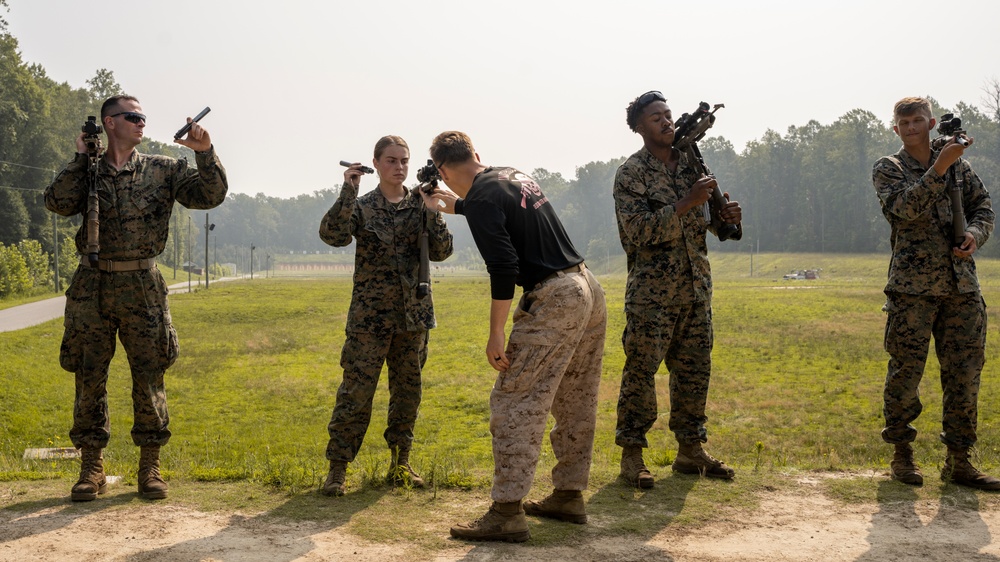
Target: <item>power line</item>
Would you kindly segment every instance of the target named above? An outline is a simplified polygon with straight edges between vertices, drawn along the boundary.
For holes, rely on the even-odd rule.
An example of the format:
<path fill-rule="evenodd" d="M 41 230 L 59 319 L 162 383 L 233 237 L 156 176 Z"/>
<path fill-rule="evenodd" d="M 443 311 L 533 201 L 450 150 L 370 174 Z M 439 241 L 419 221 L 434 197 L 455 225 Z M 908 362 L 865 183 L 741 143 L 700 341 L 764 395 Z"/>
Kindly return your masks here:
<path fill-rule="evenodd" d="M 25 191 L 36 192 L 44 192 L 44 188 L 27 188 L 12 186 L 0 186 L 0 189 L 5 189 Z"/>

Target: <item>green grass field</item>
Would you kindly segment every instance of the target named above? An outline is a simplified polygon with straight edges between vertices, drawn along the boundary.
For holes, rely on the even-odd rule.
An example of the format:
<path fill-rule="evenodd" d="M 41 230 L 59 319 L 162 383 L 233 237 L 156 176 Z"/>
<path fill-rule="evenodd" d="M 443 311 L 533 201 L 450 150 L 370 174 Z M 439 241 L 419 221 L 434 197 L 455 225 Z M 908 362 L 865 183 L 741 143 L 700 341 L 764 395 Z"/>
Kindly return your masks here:
<path fill-rule="evenodd" d="M 337 500 L 359 514 L 359 525 L 394 509 L 411 509 L 439 519 L 433 500 L 448 500 L 447 514 L 477 515 L 485 506 L 493 467 L 488 426 L 488 396 L 496 374 L 484 359 L 490 287 L 485 276 L 438 275 L 433 286 L 439 328 L 432 331 L 412 462 L 433 485 L 432 491 L 389 490 L 382 482 L 389 458 L 382 436 L 387 402 L 384 375 L 375 399 L 374 415 L 364 446 L 348 475 L 348 497 L 332 500 L 314 494 L 326 473 L 326 428 L 341 377 L 339 362 L 351 286 L 349 277 L 260 279 L 214 284 L 210 290 L 172 296 L 171 307 L 181 342 L 181 356 L 166 376 L 173 439 L 163 450 L 163 465 L 175 499 L 210 508 L 240 507 L 264 511 L 292 503 L 277 514 L 295 517 L 323 517 L 323 506 Z M 620 451 L 614 444 L 615 411 L 621 370 L 624 276 L 620 267 L 596 267 L 608 296 L 609 319 L 590 500 L 591 511 L 612 516 L 601 532 L 642 532 L 650 514 L 679 524 L 702 521 L 718 504 L 751 508 L 759 490 L 788 484 L 787 474 L 818 470 L 853 471 L 887 468 L 892 449 L 881 441 L 881 390 L 887 356 L 882 350 L 884 282 L 888 256 L 798 255 L 756 255 L 753 278 L 748 255 L 714 254 L 716 344 L 708 413 L 709 451 L 737 469 L 739 478 L 731 485 L 671 475 L 669 467 L 677 446 L 667 430 L 667 371 L 657 376 L 661 418 L 651 432 L 646 459 L 657 477 L 657 488 L 643 495 L 615 482 Z M 78 470 L 78 461 L 22 461 L 24 448 L 69 446 L 74 377 L 57 366 L 62 322 L 53 322 L 0 336 L 0 479 L 27 489 L 66 496 Z M 131 442 L 130 380 L 124 352 L 120 347 L 108 382 L 113 438 L 106 452 L 108 473 L 122 475 L 132 486 L 138 452 Z M 1000 472 L 1000 390 L 997 331 L 991 328 L 981 394 L 979 466 Z M 944 459 L 939 441 L 941 405 L 936 359 L 931 358 L 921 391 L 925 409 L 918 422 L 917 457 L 930 477 Z M 826 485 L 829 492 L 845 501 L 873 501 L 878 487 L 868 478 L 845 478 Z M 1000 261 L 981 261 L 980 275 L 987 303 L 1000 303 Z M 533 495 L 547 493 L 554 459 L 546 441 Z M 378 524 L 362 533 L 375 541 L 396 531 L 413 538 L 421 533 Z M 781 281 L 788 269 L 820 268 L 819 280 Z M 939 498 L 956 490 L 929 477 L 921 497 Z M 561 527 L 549 531 L 551 541 L 563 541 Z M 651 510 L 637 515 L 635 501 Z"/>

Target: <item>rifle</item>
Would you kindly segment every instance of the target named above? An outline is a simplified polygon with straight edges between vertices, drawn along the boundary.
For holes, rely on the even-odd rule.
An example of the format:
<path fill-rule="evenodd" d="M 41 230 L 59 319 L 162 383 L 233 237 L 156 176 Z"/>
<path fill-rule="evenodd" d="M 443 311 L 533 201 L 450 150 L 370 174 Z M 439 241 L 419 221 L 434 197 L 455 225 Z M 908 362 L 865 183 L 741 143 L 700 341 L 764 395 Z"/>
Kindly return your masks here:
<path fill-rule="evenodd" d="M 429 236 L 427 227 L 428 211 L 425 205 L 421 202 L 421 230 L 418 240 L 420 259 L 418 271 L 418 284 L 416 292 L 417 299 L 423 299 L 430 293 L 429 255 Z M 437 187 L 440 176 L 437 169 L 432 160 L 428 160 L 427 165 L 419 169 L 417 173 L 417 178 L 420 184 L 413 188 L 413 193 L 419 196 L 419 190 L 431 195 Z"/>
<path fill-rule="evenodd" d="M 673 144 L 679 151 L 687 153 L 690 161 L 700 175 L 708 175 L 703 158 L 696 143 L 704 137 L 708 129 L 713 126 L 715 119 L 714 112 L 725 106 L 717 103 L 711 111 L 708 103 L 700 102 L 698 109 L 692 114 L 684 113 L 676 122 L 676 129 Z M 740 227 L 725 222 L 720 215 L 727 202 L 720 189 L 716 187 L 711 195 L 706 216 L 710 221 L 720 241 L 725 241 L 737 235 Z"/>
<path fill-rule="evenodd" d="M 949 170 L 953 180 L 952 186 L 949 190 L 949 196 L 953 219 L 952 229 L 954 245 L 961 246 L 964 242 L 967 227 L 962 198 L 964 183 L 962 176 L 956 172 L 953 165 Z M 956 142 L 968 147 L 968 140 L 962 137 L 966 132 L 962 127 L 961 119 L 949 113 L 941 116 L 938 128 L 939 136 L 932 141 L 932 147 L 936 150 L 942 149 L 954 136 Z"/>
<path fill-rule="evenodd" d="M 90 266 L 94 268 L 98 267 L 100 246 L 99 241 L 99 200 L 97 190 L 98 162 L 103 153 L 103 147 L 99 136 L 103 129 L 98 123 L 95 116 L 88 116 L 87 120 L 81 129 L 84 134 L 83 140 L 87 147 L 88 163 L 87 177 L 88 181 L 88 192 L 86 218 L 87 222 L 87 242 L 86 251 Z"/>

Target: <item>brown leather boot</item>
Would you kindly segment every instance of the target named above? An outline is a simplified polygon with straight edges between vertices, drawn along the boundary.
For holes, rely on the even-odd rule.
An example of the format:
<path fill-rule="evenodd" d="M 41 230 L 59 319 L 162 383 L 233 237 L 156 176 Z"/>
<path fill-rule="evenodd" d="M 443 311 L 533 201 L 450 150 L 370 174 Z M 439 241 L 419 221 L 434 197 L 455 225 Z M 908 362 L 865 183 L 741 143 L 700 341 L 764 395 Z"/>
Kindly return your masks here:
<path fill-rule="evenodd" d="M 914 460 L 912 447 L 909 443 L 895 444 L 895 450 L 893 459 L 890 464 L 891 472 L 891 478 L 905 484 L 916 486 L 922 486 L 923 482 L 923 478 L 919 468 Z"/>
<path fill-rule="evenodd" d="M 331 496 L 343 496 L 346 490 L 346 475 L 347 461 L 331 461 L 330 463 L 330 469 L 321 491 L 324 495 Z"/>
<path fill-rule="evenodd" d="M 949 481 L 955 484 L 990 491 L 1000 490 L 1000 480 L 981 472 L 974 467 L 969 460 L 969 449 L 953 449 L 949 447 L 945 464 L 941 472 L 942 480 Z"/>
<path fill-rule="evenodd" d="M 71 488 L 71 501 L 92 501 L 100 494 L 107 493 L 107 484 L 103 466 L 103 450 L 99 448 L 83 447 L 81 451 L 81 470 L 78 482 Z"/>
<path fill-rule="evenodd" d="M 485 541 L 523 542 L 529 539 L 530 535 L 521 502 L 504 503 L 494 502 L 486 514 L 471 523 L 456 525 L 449 530 L 452 537 L 466 540 Z"/>
<path fill-rule="evenodd" d="M 673 471 L 685 474 L 699 474 L 710 478 L 731 479 L 735 477 L 735 471 L 710 455 L 703 448 L 701 442 L 693 443 L 679 443 L 678 453 L 672 466 Z"/>
<path fill-rule="evenodd" d="M 159 466 L 159 458 L 160 446 L 156 445 L 149 445 L 140 447 L 139 471 L 137 476 L 138 486 L 138 492 L 144 499 L 163 499 L 167 497 L 168 487 L 160 475 Z"/>
<path fill-rule="evenodd" d="M 581 490 L 554 490 L 552 494 L 539 501 L 527 500 L 523 502 L 523 507 L 526 514 L 536 516 L 545 517 L 578 524 L 585 524 L 588 520 Z"/>
<path fill-rule="evenodd" d="M 654 487 L 654 480 L 650 472 L 645 465 L 642 454 L 642 447 L 636 446 L 624 446 L 622 452 L 620 477 L 634 486 L 647 489 Z"/>
<path fill-rule="evenodd" d="M 409 466 L 409 458 L 410 450 L 401 448 L 390 448 L 392 458 L 388 473 L 387 480 L 394 485 L 403 486 L 409 486 L 415 488 L 425 488 L 425 481 Z"/>

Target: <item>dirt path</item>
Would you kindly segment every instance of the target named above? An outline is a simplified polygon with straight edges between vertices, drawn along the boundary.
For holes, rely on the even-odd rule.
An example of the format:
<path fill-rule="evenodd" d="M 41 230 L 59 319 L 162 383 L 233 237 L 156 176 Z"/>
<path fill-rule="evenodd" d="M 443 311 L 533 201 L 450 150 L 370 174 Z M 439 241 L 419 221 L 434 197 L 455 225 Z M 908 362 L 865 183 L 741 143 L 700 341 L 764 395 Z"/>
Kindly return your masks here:
<path fill-rule="evenodd" d="M 669 527 L 649 538 L 624 535 L 583 537 L 576 546 L 546 547 L 533 545 L 469 544 L 447 539 L 443 549 L 408 543 L 373 544 L 357 537 L 341 526 L 332 527 L 328 522 L 294 521 L 219 512 L 208 513 L 175 505 L 154 503 L 82 512 L 68 502 L 39 508 L 5 509 L 0 512 L 0 561 L 85 561 L 278 562 L 343 560 L 362 561 L 459 560 L 506 561 L 547 560 L 684 561 L 731 561 L 735 560 L 780 561 L 848 560 L 865 561 L 1000 561 L 1000 546 L 991 536 L 1000 532 L 1000 513 L 954 505 L 950 502 L 916 500 L 874 504 L 846 504 L 830 500 L 821 494 L 783 493 L 768 497 L 753 513 L 728 513 L 709 525 L 687 530 Z M 608 526 L 613 522 L 592 518 L 590 525 Z M 446 528 L 428 530 L 447 536 Z"/>

